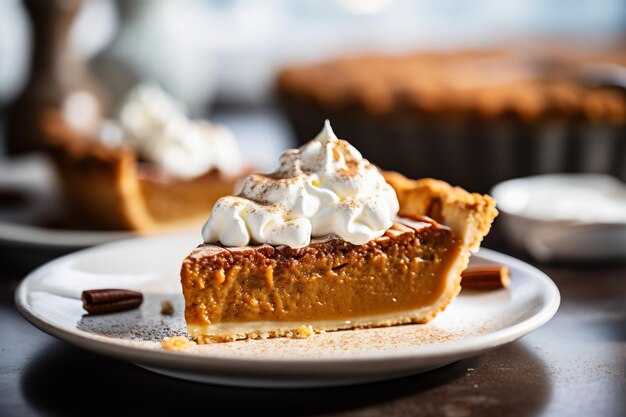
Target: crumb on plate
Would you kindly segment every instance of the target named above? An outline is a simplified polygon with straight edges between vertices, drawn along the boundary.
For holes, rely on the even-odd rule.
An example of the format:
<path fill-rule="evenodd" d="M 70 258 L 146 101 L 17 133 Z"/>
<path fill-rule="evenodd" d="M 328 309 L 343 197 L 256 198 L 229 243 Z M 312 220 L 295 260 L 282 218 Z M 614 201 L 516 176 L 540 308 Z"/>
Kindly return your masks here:
<path fill-rule="evenodd" d="M 161 344 L 162 348 L 168 351 L 183 351 L 191 347 L 196 345 L 196 342 L 190 340 L 184 337 L 180 336 L 175 336 L 173 337 L 169 337 L 164 339 Z"/>
<path fill-rule="evenodd" d="M 302 339 L 307 338 L 313 335 L 314 334 L 313 327 L 310 325 L 305 325 L 301 326 L 297 329 L 293 331 L 293 337 L 295 338 Z"/>
<path fill-rule="evenodd" d="M 174 313 L 174 308 L 172 304 L 169 300 L 163 300 L 161 303 L 161 314 L 164 315 L 173 315 Z"/>

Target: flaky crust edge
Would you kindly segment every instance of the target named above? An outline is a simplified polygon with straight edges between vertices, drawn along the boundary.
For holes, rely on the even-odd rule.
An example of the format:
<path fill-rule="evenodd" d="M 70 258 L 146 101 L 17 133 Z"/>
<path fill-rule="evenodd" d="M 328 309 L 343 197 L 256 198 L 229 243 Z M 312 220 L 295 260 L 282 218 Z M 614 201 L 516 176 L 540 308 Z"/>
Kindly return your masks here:
<path fill-rule="evenodd" d="M 397 172 L 391 171 L 383 171 L 384 178 L 395 189 L 400 205 L 399 215 L 408 217 L 422 215 L 427 216 L 451 228 L 457 237 L 462 238 L 462 243 L 466 249 L 473 252 L 478 249 L 483 239 L 488 233 L 495 218 L 498 214 L 495 201 L 491 196 L 471 193 L 459 187 L 455 187 L 443 181 L 430 178 L 426 178 L 415 180 L 409 179 Z"/>

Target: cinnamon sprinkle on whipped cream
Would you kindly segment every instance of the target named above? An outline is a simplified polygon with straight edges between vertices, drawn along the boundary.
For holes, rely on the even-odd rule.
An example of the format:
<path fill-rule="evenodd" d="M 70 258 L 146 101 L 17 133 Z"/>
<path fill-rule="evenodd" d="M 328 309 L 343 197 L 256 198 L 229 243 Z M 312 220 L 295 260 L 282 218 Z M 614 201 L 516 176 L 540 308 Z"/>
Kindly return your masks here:
<path fill-rule="evenodd" d="M 278 170 L 269 174 L 251 174 L 243 182 L 239 195 L 223 197 L 216 202 L 209 218 L 201 231 L 206 244 L 219 242 L 225 246 L 238 247 L 250 244 L 288 245 L 295 248 L 307 246 L 312 238 L 334 234 L 354 244 L 363 244 L 382 235 L 391 226 L 400 206 L 394 190 L 385 180 L 379 170 L 346 141 L 337 138 L 327 119 L 323 129 L 316 138 L 299 148 L 286 151 L 280 156 Z"/>

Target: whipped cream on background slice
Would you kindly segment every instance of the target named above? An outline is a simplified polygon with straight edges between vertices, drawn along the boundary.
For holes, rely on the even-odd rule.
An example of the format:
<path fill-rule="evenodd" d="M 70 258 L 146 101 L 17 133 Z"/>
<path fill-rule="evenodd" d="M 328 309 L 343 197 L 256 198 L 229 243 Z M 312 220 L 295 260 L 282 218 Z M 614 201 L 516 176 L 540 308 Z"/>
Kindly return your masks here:
<path fill-rule="evenodd" d="M 336 137 L 327 119 L 323 130 L 316 138 L 299 148 L 285 151 L 279 159 L 279 168 L 271 174 L 252 174 L 243 181 L 239 195 L 223 197 L 215 203 L 211 215 L 201 231 L 206 243 L 220 242 L 226 246 L 245 246 L 252 242 L 257 244 L 286 245 L 297 248 L 308 245 L 311 238 L 334 234 L 354 244 L 363 244 L 383 234 L 391 225 L 399 209 L 399 204 L 395 192 L 375 166 L 371 164 L 349 143 Z"/>
<path fill-rule="evenodd" d="M 165 93 L 162 89 L 155 85 L 144 84 L 133 89 L 129 95 L 120 112 L 117 133 L 114 126 L 110 121 L 102 125 L 102 140 L 106 143 L 115 144 L 120 142 L 121 137 L 147 161 L 155 164 L 166 173 L 183 178 L 195 177 L 215 168 L 228 174 L 234 174 L 240 171 L 242 167 L 241 154 L 231 131 L 225 127 L 205 122 L 199 122 L 188 119 L 183 106 Z"/>

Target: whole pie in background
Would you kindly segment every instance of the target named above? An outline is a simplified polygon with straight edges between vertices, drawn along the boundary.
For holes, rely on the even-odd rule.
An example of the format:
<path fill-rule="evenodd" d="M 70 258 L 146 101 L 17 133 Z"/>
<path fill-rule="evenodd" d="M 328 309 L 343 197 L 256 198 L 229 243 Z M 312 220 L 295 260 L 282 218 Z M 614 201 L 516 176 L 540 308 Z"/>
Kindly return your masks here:
<path fill-rule="evenodd" d="M 623 82 L 626 65 L 626 54 L 622 51 L 584 51 L 556 45 L 536 46 L 512 45 L 508 48 L 475 50 L 419 52 L 408 54 L 376 54 L 341 57 L 314 64 L 291 65 L 278 75 L 277 89 L 298 139 L 303 144 L 317 131 L 320 118 L 332 118 L 336 132 L 346 137 L 377 165 L 400 171 L 413 178 L 434 177 L 483 193 L 501 181 L 524 176 L 560 172 L 582 172 L 605 173 L 626 180 L 626 96 Z"/>

